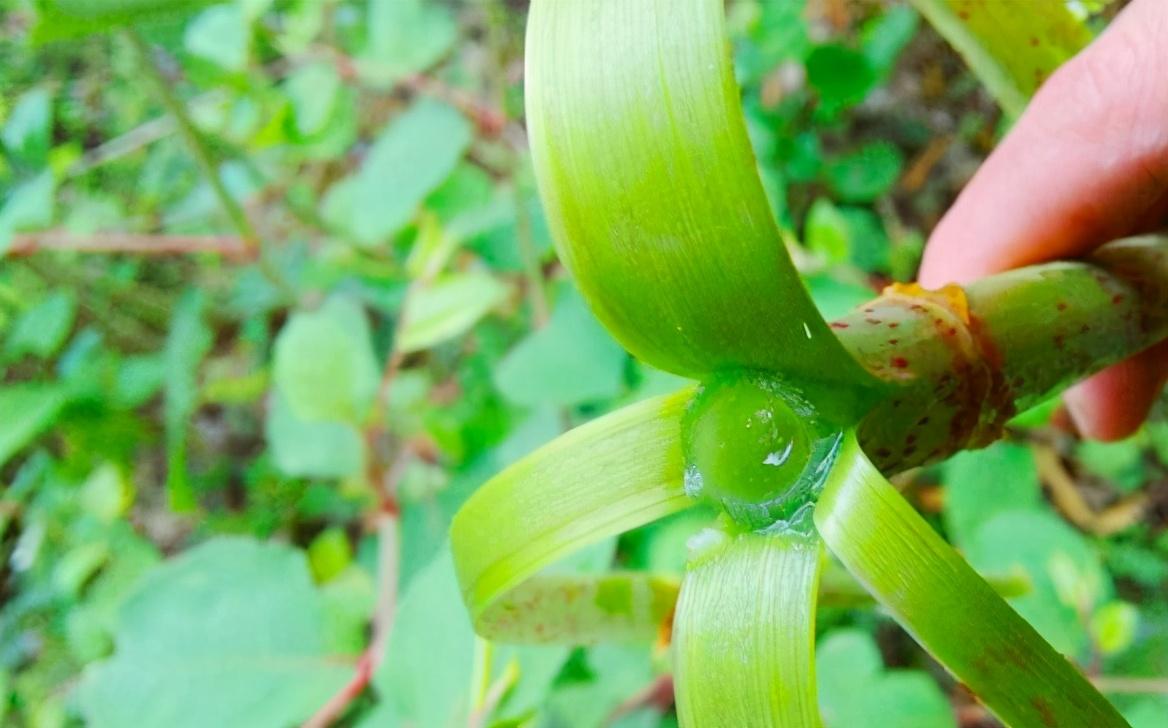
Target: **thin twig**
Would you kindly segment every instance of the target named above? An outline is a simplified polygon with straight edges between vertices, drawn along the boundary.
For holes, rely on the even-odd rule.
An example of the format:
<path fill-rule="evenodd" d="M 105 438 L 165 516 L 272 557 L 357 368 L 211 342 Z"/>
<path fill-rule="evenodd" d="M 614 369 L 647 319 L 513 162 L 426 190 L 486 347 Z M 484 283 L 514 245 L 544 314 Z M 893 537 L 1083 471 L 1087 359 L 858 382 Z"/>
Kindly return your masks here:
<path fill-rule="evenodd" d="M 378 599 L 373 619 L 372 636 L 369 643 L 358 660 L 354 674 L 347 683 L 324 704 L 315 714 L 304 723 L 303 728 L 326 728 L 335 722 L 355 699 L 361 695 L 374 677 L 384 655 L 386 644 L 396 610 L 397 585 L 399 568 L 399 544 L 398 513 L 387 511 L 379 514 L 378 537 Z"/>
<path fill-rule="evenodd" d="M 1091 507 L 1081 493 L 1074 479 L 1064 466 L 1057 452 L 1050 445 L 1043 443 L 1034 443 L 1031 449 L 1041 480 L 1046 487 L 1057 510 L 1076 526 L 1095 535 L 1108 536 L 1127 529 L 1138 523 L 1147 512 L 1148 502 L 1147 494 L 1141 492 L 1122 498 L 1110 506 L 1098 511 Z"/>
<path fill-rule="evenodd" d="M 169 113 L 143 122 L 138 126 L 87 151 L 64 172 L 69 177 L 80 176 L 108 163 L 129 155 L 169 136 L 178 130 L 176 118 Z M 205 93 L 191 100 L 187 105 L 193 109 L 219 102 L 224 96 L 220 90 L 213 90 Z"/>
<path fill-rule="evenodd" d="M 517 662 L 510 661 L 496 680 L 488 686 L 483 695 L 468 716 L 467 728 L 483 728 L 507 692 L 519 680 L 519 670 Z"/>
<path fill-rule="evenodd" d="M 184 103 L 176 94 L 171 83 L 160 70 L 146 41 L 134 29 L 128 29 L 127 34 L 141 58 L 145 74 L 151 79 L 159 100 L 176 123 L 178 129 L 219 203 L 243 238 L 250 251 L 259 247 L 259 237 L 243 209 L 226 188 L 220 176 L 217 164 L 207 144 L 191 119 Z"/>
<path fill-rule="evenodd" d="M 160 102 L 176 122 L 178 130 L 220 205 L 241 237 L 248 252 L 253 258 L 261 272 L 285 297 L 295 300 L 296 292 L 280 273 L 264 256 L 259 235 L 243 208 L 227 189 L 218 171 L 218 165 L 210 148 L 200 131 L 196 127 L 185 104 L 178 96 L 152 56 L 151 48 L 138 32 L 131 28 L 125 32 L 142 60 L 146 75 L 151 79 Z"/>
<path fill-rule="evenodd" d="M 249 252 L 243 240 L 237 236 L 215 235 L 165 235 L 113 232 L 78 234 L 65 231 L 52 230 L 34 233 L 21 233 L 13 236 L 8 252 L 12 255 L 28 255 L 42 251 L 68 251 L 89 254 L 125 253 L 139 255 L 180 255 L 202 253 L 213 253 L 235 258 L 248 259 Z"/>
<path fill-rule="evenodd" d="M 1091 678 L 1091 682 L 1102 692 L 1116 694 L 1168 694 L 1168 678 L 1147 678 L 1112 676 L 1097 676 Z"/>
<path fill-rule="evenodd" d="M 604 725 L 612 725 L 622 718 L 644 708 L 651 708 L 661 712 L 668 710 L 674 703 L 674 683 L 672 674 L 667 674 L 656 677 L 645 687 L 617 706 L 607 718 Z"/>
<path fill-rule="evenodd" d="M 372 621 L 370 641 L 359 659 L 353 677 L 304 724 L 302 728 L 326 728 L 335 722 L 355 699 L 362 694 L 375 674 L 383 658 L 393 623 L 396 606 L 398 579 L 400 505 L 397 496 L 397 486 L 409 461 L 409 448 L 403 448 L 393 457 L 384 457 L 383 449 L 389 415 L 389 399 L 404 358 L 400 343 L 412 294 L 421 283 L 420 279 L 412 282 L 407 289 L 395 324 L 394 343 L 388 356 L 365 432 L 369 462 L 367 476 L 378 497 L 377 519 L 379 539 L 378 584 L 378 601 Z"/>
<path fill-rule="evenodd" d="M 516 213 L 516 239 L 524 269 L 528 299 L 532 309 L 535 328 L 542 328 L 549 321 L 549 308 L 543 273 L 533 239 L 530 216 L 517 173 L 515 179 L 514 193 Z"/>

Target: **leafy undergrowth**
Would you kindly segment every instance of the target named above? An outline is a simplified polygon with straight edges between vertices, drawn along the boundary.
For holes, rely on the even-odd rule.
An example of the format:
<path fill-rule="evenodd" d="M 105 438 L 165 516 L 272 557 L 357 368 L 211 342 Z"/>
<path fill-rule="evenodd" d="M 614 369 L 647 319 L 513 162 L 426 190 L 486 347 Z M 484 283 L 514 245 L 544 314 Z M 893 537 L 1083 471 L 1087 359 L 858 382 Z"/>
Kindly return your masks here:
<path fill-rule="evenodd" d="M 30 2 L 2 0 L 0 135 L 0 429 L 0 724 L 19 726 L 285 726 L 306 721 L 359 670 L 386 577 L 393 579 L 397 610 L 367 687 L 340 709 L 343 725 L 673 726 L 665 644 L 560 648 L 508 647 L 474 639 L 444 542 L 452 513 L 491 474 L 569 427 L 637 399 L 674 390 L 681 381 L 631 360 L 597 323 L 556 261 L 530 170 L 522 121 L 522 3 L 374 0 L 193 2 L 136 30 L 73 36 L 34 46 L 30 39 L 85 30 L 33 12 Z M 954 54 L 906 7 L 857 9 L 853 3 L 738 0 L 728 5 L 735 61 L 756 153 L 776 218 L 801 243 L 795 255 L 816 301 L 830 318 L 915 271 L 924 236 L 1001 131 L 1001 114 Z M 1026 576 L 1032 589 L 1013 604 L 1050 641 L 1095 677 L 1136 726 L 1162 726 L 1168 711 L 1168 537 L 1165 532 L 1168 425 L 1160 414 L 1133 439 L 1113 445 L 1082 444 L 1050 427 L 1051 407 L 1021 417 L 1008 441 L 904 478 L 902 486 L 979 571 Z M 818 692 L 826 726 L 989 726 L 989 717 L 878 610 L 862 605 L 824 607 L 819 617 Z M 689 512 L 575 556 L 565 569 L 629 568 L 680 573 L 685 542 L 707 519 Z M 154 68 L 194 124 L 196 140 L 174 123 L 146 68 Z M 77 248 L 126 245 L 128 232 L 139 247 L 182 249 L 169 255 L 81 254 Z M 400 541 L 382 527 L 386 498 L 374 485 L 388 482 L 400 511 Z M 246 255 L 251 228 L 263 244 L 263 264 Z M 388 539 L 399 569 L 386 570 Z"/>

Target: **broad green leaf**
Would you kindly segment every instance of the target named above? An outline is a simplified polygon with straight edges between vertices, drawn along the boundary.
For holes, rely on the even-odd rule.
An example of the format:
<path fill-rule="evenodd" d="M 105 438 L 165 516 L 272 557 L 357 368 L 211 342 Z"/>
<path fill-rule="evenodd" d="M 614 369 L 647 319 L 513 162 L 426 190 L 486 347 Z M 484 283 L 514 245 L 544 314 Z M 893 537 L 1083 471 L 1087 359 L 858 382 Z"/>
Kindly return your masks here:
<path fill-rule="evenodd" d="M 16 359 L 29 354 L 43 359 L 51 356 L 58 351 L 71 331 L 76 313 L 77 303 L 76 297 L 72 291 L 62 290 L 51 294 L 23 312 L 13 325 L 4 343 L 4 353 L 8 358 Z"/>
<path fill-rule="evenodd" d="M 807 82 L 818 94 L 822 112 L 831 118 L 840 111 L 863 101 L 876 85 L 879 79 L 868 59 L 859 52 L 839 44 L 818 45 L 806 59 Z"/>
<path fill-rule="evenodd" d="M 903 156 L 897 147 L 887 142 L 875 142 L 828 162 L 825 169 L 828 182 L 841 200 L 848 202 L 870 202 L 888 192 L 899 178 L 904 162 Z"/>
<path fill-rule="evenodd" d="M 202 291 L 191 289 L 182 294 L 175 306 L 164 350 L 166 371 L 164 387 L 164 421 L 166 432 L 167 470 L 167 487 L 171 508 L 177 511 L 186 511 L 195 508 L 195 497 L 188 480 L 187 467 L 187 438 L 190 422 L 198 403 L 198 369 L 212 345 L 212 333 L 204 318 L 205 298 Z"/>
<path fill-rule="evenodd" d="M 222 538 L 204 544 L 159 567 L 142 580 L 119 614 L 115 657 L 88 669 L 80 689 L 80 703 L 89 725 L 99 728 L 132 728 L 136 726 L 278 728 L 303 721 L 351 676 L 352 668 L 326 651 L 324 600 L 313 585 L 303 554 L 288 547 L 235 538 Z"/>
<path fill-rule="evenodd" d="M 359 60 L 359 67 L 363 77 L 376 83 L 391 84 L 409 74 L 423 71 L 440 60 L 454 45 L 458 30 L 450 9 L 438 0 L 370 0 L 367 13 L 368 42 L 364 53 Z"/>
<path fill-rule="evenodd" d="M 1125 492 L 1132 492 L 1147 484 L 1150 476 L 1144 461 L 1145 439 L 1137 435 L 1117 442 L 1082 441 L 1076 444 L 1074 452 L 1075 461 L 1081 465 L 1086 471 L 1105 479 L 1112 485 Z"/>
<path fill-rule="evenodd" d="M 824 542 L 905 629 L 1006 724 L 1019 726 L 1080 725 L 1121 728 L 1126 725 L 1116 711 L 1069 661 L 1041 638 L 924 520 L 866 458 L 852 433 L 848 435 L 816 508 L 815 521 Z M 1003 537 L 1007 548 L 1016 545 L 1018 534 L 1012 531 Z"/>
<path fill-rule="evenodd" d="M 891 72 L 898 56 L 916 34 L 920 18 L 913 8 L 906 6 L 892 6 L 874 20 L 865 25 L 862 32 L 862 52 L 871 66 L 883 77 L 887 77 Z"/>
<path fill-rule="evenodd" d="M 673 627 L 677 708 L 682 725 L 721 728 L 748 726 L 795 728 L 816 728 L 820 725 L 816 698 L 814 652 L 816 598 L 822 551 L 817 537 L 790 533 L 725 535 L 711 530 L 703 535 L 717 542 L 698 546 L 684 578 Z"/>
<path fill-rule="evenodd" d="M 64 388 L 59 385 L 24 383 L 0 386 L 0 466 L 4 465 L 10 458 L 28 444 L 51 424 L 67 400 Z"/>
<path fill-rule="evenodd" d="M 1103 569 L 1099 555 L 1082 536 L 1053 514 L 1037 510 L 1002 511 L 979 527 L 965 545 L 965 553 L 971 564 L 979 570 L 1005 573 L 1020 569 L 1028 575 L 1033 586 L 1030 593 L 1014 601 L 1015 607 L 1052 646 L 1073 657 L 1086 657 L 1089 637 L 1081 615 L 1090 613 L 1110 593 L 1110 581 Z"/>
<path fill-rule="evenodd" d="M 784 249 L 756 169 L 727 52 L 722 3 L 716 0 L 560 2 L 537 0 L 530 11 L 527 40 L 526 102 L 534 168 L 559 253 L 599 318 L 633 354 L 660 369 L 695 377 L 728 367 L 759 368 L 862 387 L 871 380 L 843 351 L 809 300 Z"/>
<path fill-rule="evenodd" d="M 1016 117 L 1021 114 L 1029 99 L 1056 68 L 1091 42 L 1092 36 L 1086 25 L 1069 10 L 1064 0 L 944 0 L 912 0 L 913 4 L 934 27 L 961 55 L 1009 116 Z"/>
<path fill-rule="evenodd" d="M 833 320 L 842 316 L 858 306 L 872 299 L 873 291 L 866 287 L 841 281 L 827 274 L 820 274 L 806 278 L 807 285 L 813 299 L 825 319 Z"/>
<path fill-rule="evenodd" d="M 573 291 L 566 291 L 560 298 L 547 325 L 534 331 L 516 345 L 499 363 L 494 378 L 500 392 L 511 401 L 523 405 L 553 404 L 568 405 L 615 397 L 624 389 L 624 372 L 627 356 L 595 319 L 581 298 Z"/>
<path fill-rule="evenodd" d="M 1109 656 L 1123 651 L 1133 644 L 1139 624 L 1139 609 L 1132 604 L 1120 601 L 1113 601 L 1102 606 L 1092 615 L 1089 626 L 1093 642 L 1102 655 Z"/>
<path fill-rule="evenodd" d="M 838 264 L 846 261 L 849 256 L 851 244 L 851 232 L 846 219 L 835 205 L 825 198 L 819 198 L 812 204 L 807 216 L 804 232 L 805 243 L 810 250 L 822 256 L 829 264 Z"/>
<path fill-rule="evenodd" d="M 944 465 L 944 521 L 951 539 L 958 546 L 964 548 L 970 544 L 979 528 L 998 514 L 1008 511 L 1038 508 L 1042 499 L 1037 469 L 1030 451 L 1024 446 L 1002 442 L 982 450 L 959 453 Z"/>
<path fill-rule="evenodd" d="M 842 630 L 831 633 L 816 649 L 816 664 L 819 700 L 824 726 L 828 728 L 881 728 L 888 726 L 911 728 L 955 728 L 956 722 L 951 705 L 936 683 L 927 673 L 909 670 L 885 671 L 879 649 L 870 634 L 859 630 Z"/>
<path fill-rule="evenodd" d="M 35 24 L 32 30 L 32 40 L 41 43 L 90 34 L 106 32 L 121 26 L 167 20 L 183 16 L 200 7 L 211 4 L 220 0 L 35 0 L 37 15 Z"/>
<path fill-rule="evenodd" d="M 879 648 L 869 633 L 856 629 L 843 629 L 830 632 L 816 644 L 816 662 L 817 690 L 824 717 L 829 725 L 833 724 L 831 705 L 848 694 L 854 687 L 876 680 L 884 670 L 883 659 Z"/>
<path fill-rule="evenodd" d="M 51 145 L 52 119 L 52 95 L 47 88 L 39 87 L 26 92 L 19 97 L 9 112 L 0 133 L 0 140 L 9 154 L 34 168 L 42 166 L 46 160 Z"/>
<path fill-rule="evenodd" d="M 311 422 L 300 419 L 278 391 L 271 397 L 265 425 L 265 437 L 276 467 L 287 476 L 310 478 L 346 478 L 360 474 L 364 461 L 364 442 L 360 432 L 352 425 L 340 422 L 322 421 Z"/>
<path fill-rule="evenodd" d="M 187 26 L 184 38 L 185 49 L 191 54 L 229 71 L 243 71 L 247 66 L 251 36 L 251 27 L 244 17 L 243 9 L 236 3 L 211 6 L 203 11 Z"/>
<path fill-rule="evenodd" d="M 412 219 L 424 198 L 442 183 L 453 170 L 471 142 L 471 128 L 469 122 L 451 106 L 429 99 L 421 99 L 392 121 L 381 133 L 363 161 L 358 172 L 333 186 L 326 197 L 324 213 L 329 223 L 352 236 L 354 242 L 369 246 L 384 243 Z"/>
<path fill-rule="evenodd" d="M 299 420 L 306 421 L 336 421 L 357 424 L 377 393 L 379 370 L 372 346 L 369 324 L 361 307 L 348 298 L 334 296 L 315 311 L 296 313 L 279 333 L 274 348 L 274 383 Z"/>
<path fill-rule="evenodd" d="M 571 632 L 576 640 L 589 641 L 605 635 L 588 622 L 555 624 L 542 621 L 542 614 L 525 609 L 515 593 L 544 594 L 563 588 L 563 581 L 550 576 L 541 588 L 539 577 L 523 585 L 543 568 L 586 545 L 688 507 L 692 502 L 682 489 L 681 417 L 692 390 L 635 404 L 569 432 L 503 471 L 480 488 L 456 514 L 451 530 L 452 548 L 464 599 L 480 634 L 505 636 L 517 628 L 529 634 L 542 628 L 547 634 Z M 594 598 L 578 601 L 579 612 L 591 618 L 609 608 L 613 619 L 626 619 L 633 627 L 643 626 L 641 604 L 652 614 L 660 608 L 661 599 L 650 596 L 661 591 L 649 583 L 646 592 L 631 584 L 614 589 L 597 584 Z M 636 594 L 650 595 L 647 602 Z M 551 615 L 562 620 L 563 612 Z"/>
<path fill-rule="evenodd" d="M 614 711 L 650 683 L 655 674 L 648 650 L 641 646 L 615 645 L 601 644 L 582 654 L 588 678 L 558 683 L 547 700 L 543 725 L 556 726 L 612 726 L 616 728 L 626 728 L 621 724 L 610 723 Z"/>
<path fill-rule="evenodd" d="M 1164 716 L 1168 714 L 1168 696 L 1146 697 L 1141 699 L 1124 712 L 1125 717 L 1130 723 L 1131 728 L 1161 728 L 1164 721 Z"/>
<path fill-rule="evenodd" d="M 338 528 L 329 528 L 315 537 L 309 545 L 307 552 L 311 571 L 315 581 L 322 584 L 330 581 L 345 571 L 352 561 L 352 548 L 344 531 Z"/>
<path fill-rule="evenodd" d="M 323 62 L 314 62 L 298 68 L 287 80 L 284 85 L 284 90 L 291 104 L 296 133 L 302 138 L 310 138 L 322 132 L 332 117 L 340 97 L 341 81 L 334 64 Z"/>
<path fill-rule="evenodd" d="M 507 286 L 489 274 L 481 271 L 467 271 L 449 275 L 427 284 L 412 295 L 407 307 L 400 340 L 397 344 L 399 350 L 407 353 L 428 348 L 464 334 L 508 295 Z"/>
<path fill-rule="evenodd" d="M 399 725 L 436 726 L 465 725 L 468 711 L 474 642 L 474 634 L 464 612 L 449 550 L 444 547 L 410 583 L 402 596 L 381 666 L 372 680 L 383 703 L 359 724 L 368 728 Z"/>
<path fill-rule="evenodd" d="M 44 229 L 53 222 L 55 202 L 56 182 L 52 171 L 47 169 L 36 176 L 13 187 L 9 191 L 0 210 L 0 257 L 9 249 L 12 233 Z"/>

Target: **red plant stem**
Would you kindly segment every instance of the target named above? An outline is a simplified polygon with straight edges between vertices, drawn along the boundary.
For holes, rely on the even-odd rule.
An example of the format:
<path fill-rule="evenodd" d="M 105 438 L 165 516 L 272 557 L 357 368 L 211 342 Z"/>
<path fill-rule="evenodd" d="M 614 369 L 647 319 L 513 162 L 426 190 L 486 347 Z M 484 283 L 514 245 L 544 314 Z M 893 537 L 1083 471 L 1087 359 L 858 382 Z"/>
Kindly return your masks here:
<path fill-rule="evenodd" d="M 350 704 L 360 696 L 373 678 L 384 656 L 396 609 L 400 548 L 399 537 L 400 504 L 397 498 L 397 485 L 411 456 L 407 448 L 402 448 L 392 457 L 383 456 L 383 447 L 387 434 L 386 426 L 389 418 L 389 401 L 393 386 L 404 360 L 404 355 L 399 346 L 413 294 L 428 277 L 424 275 L 408 287 L 397 316 L 394 335 L 394 344 L 388 356 L 365 432 L 369 464 L 367 476 L 378 498 L 377 524 L 379 551 L 377 582 L 378 598 L 372 621 L 370 641 L 358 661 L 353 677 L 304 724 L 302 728 L 327 728 L 343 715 Z"/>
<path fill-rule="evenodd" d="M 353 676 L 311 717 L 303 724 L 303 728 L 327 728 L 343 715 L 349 705 L 361 695 L 374 677 L 383 658 L 396 609 L 396 597 L 399 568 L 399 520 L 397 511 L 383 511 L 379 514 L 378 535 L 379 540 L 378 563 L 378 597 L 372 625 L 372 636 L 366 648 L 358 659 Z"/>
<path fill-rule="evenodd" d="M 163 235 L 113 232 L 82 235 L 61 231 L 46 231 L 33 233 L 22 233 L 14 235 L 8 250 L 8 255 L 25 256 L 44 251 L 68 251 L 89 254 L 115 254 L 154 255 L 161 256 L 206 253 L 220 254 L 233 259 L 246 260 L 251 259 L 251 252 L 241 237 L 233 235 Z"/>

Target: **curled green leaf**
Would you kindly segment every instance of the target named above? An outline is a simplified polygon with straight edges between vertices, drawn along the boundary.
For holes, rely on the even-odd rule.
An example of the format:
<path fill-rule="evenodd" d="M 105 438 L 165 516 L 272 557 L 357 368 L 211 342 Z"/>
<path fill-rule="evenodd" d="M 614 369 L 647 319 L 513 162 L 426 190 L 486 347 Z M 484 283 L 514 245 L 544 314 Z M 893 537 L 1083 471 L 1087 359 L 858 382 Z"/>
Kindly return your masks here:
<path fill-rule="evenodd" d="M 853 435 L 849 435 L 815 511 L 815 522 L 826 545 L 890 613 L 921 644 L 1007 724 L 1014 726 L 1089 726 L 1104 728 L 1127 726 L 1119 714 L 1066 658 L 1057 652 L 1024 620 L 934 531 L 867 459 Z"/>
<path fill-rule="evenodd" d="M 654 619 L 664 620 L 672 604 L 669 583 L 649 577 L 603 577 L 593 580 L 565 580 L 555 575 L 535 576 L 546 566 L 582 547 L 691 506 L 682 486 L 681 417 L 693 390 L 640 402 L 574 430 L 511 466 L 481 487 L 456 515 L 450 534 L 461 589 L 477 629 L 486 635 L 523 641 L 556 639 L 587 642 L 612 633 L 625 637 L 643 634 Z"/>
<path fill-rule="evenodd" d="M 695 378 L 725 368 L 755 368 L 863 388 L 876 384 L 839 346 L 807 295 L 786 252 L 770 212 L 747 135 L 724 33 L 723 9 L 721 0 L 590 0 L 586 2 L 535 1 L 532 6 L 527 35 L 527 110 L 536 175 L 559 252 L 603 324 L 635 355 L 660 368 Z"/>

